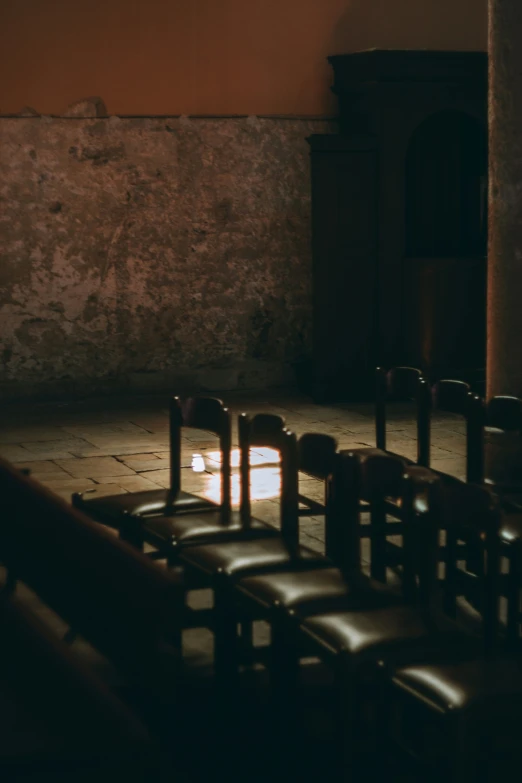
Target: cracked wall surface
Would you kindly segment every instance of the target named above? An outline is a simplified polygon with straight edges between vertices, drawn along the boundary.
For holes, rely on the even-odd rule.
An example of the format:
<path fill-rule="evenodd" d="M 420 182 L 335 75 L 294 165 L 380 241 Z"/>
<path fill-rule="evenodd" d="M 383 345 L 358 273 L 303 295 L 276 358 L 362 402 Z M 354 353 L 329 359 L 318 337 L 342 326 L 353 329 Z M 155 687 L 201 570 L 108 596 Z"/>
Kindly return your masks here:
<path fill-rule="evenodd" d="M 326 120 L 231 118 L 220 119 L 81 117 L 73 109 L 68 118 L 33 117 L 29 108 L 20 117 L 0 118 L 0 392 L 3 397 L 79 395 L 123 390 L 224 389 L 270 386 L 290 381 L 295 364 L 307 357 L 310 345 L 311 281 L 309 148 L 305 140 L 307 135 L 335 130 Z"/>

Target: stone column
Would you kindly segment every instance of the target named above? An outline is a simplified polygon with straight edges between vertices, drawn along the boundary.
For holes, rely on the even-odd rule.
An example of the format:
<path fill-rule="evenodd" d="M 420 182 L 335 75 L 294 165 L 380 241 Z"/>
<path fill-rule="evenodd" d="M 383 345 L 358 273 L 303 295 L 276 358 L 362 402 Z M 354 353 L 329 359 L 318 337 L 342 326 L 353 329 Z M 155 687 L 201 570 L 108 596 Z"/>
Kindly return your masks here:
<path fill-rule="evenodd" d="M 489 221 L 487 337 L 487 395 L 506 394 L 522 395 L 522 0 L 489 0 L 489 177 Z"/>

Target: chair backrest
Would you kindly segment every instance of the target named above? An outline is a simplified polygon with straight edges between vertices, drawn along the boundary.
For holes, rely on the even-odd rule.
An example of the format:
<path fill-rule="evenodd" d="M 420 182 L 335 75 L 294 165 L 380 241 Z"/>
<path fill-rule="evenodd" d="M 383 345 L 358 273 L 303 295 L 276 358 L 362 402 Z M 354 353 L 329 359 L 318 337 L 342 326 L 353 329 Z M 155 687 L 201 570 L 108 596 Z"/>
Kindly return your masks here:
<path fill-rule="evenodd" d="M 482 482 L 483 462 L 483 445 L 482 440 L 483 414 L 483 401 L 479 396 L 473 393 L 469 384 L 458 380 L 444 379 L 437 382 L 432 388 L 432 403 L 433 409 L 457 414 L 462 416 L 466 423 L 466 478 L 468 482 L 478 483 Z"/>
<path fill-rule="evenodd" d="M 485 412 L 485 422 L 486 426 L 507 432 L 517 432 L 522 433 L 522 399 L 514 396 L 496 396 L 487 401 Z"/>
<path fill-rule="evenodd" d="M 167 650 L 166 639 L 180 621 L 182 588 L 175 576 L 161 570 L 142 554 L 118 539 L 32 479 L 22 475 L 4 460 L 0 460 L 0 491 L 4 510 L 0 524 L 0 558 L 12 576 L 24 582 L 55 612 L 120 669 L 134 677 L 155 676 L 151 666 L 149 672 L 143 671 L 144 661 L 156 660 L 156 671 L 159 677 L 163 652 Z"/>
<path fill-rule="evenodd" d="M 379 581 L 386 582 L 389 557 L 389 544 L 386 538 L 394 532 L 403 536 L 403 544 L 401 561 L 403 573 L 410 574 L 412 569 L 406 564 L 405 555 L 414 551 L 405 544 L 405 509 L 404 500 L 405 486 L 404 482 L 405 468 L 403 461 L 395 456 L 376 453 L 368 456 L 360 461 L 359 483 L 358 490 L 359 499 L 363 499 L 370 503 L 370 572 L 372 577 Z M 386 513 L 390 511 L 388 502 L 389 498 L 394 498 L 397 511 L 394 522 L 390 523 Z M 418 468 L 422 475 L 431 475 L 426 468 Z"/>
<path fill-rule="evenodd" d="M 231 508 L 231 417 L 229 411 L 220 399 L 209 397 L 191 397 L 184 399 L 173 397 L 170 402 L 170 488 L 173 494 L 179 492 L 181 485 L 181 435 L 184 427 L 206 431 L 211 433 L 219 439 L 219 446 L 221 453 L 221 505 L 226 514 Z"/>
<path fill-rule="evenodd" d="M 429 467 L 430 451 L 430 422 L 429 418 L 430 402 L 430 388 L 420 369 L 409 367 L 396 367 L 387 371 L 382 368 L 376 368 L 376 394 L 375 399 L 376 443 L 377 447 L 386 451 L 386 414 L 387 402 L 391 399 L 414 400 L 416 404 L 417 444 L 417 464 Z"/>
<path fill-rule="evenodd" d="M 471 387 L 463 381 L 447 379 L 443 379 L 432 385 L 432 396 L 433 408 L 437 410 L 458 414 L 467 417 L 469 405 L 469 399 L 472 394 Z"/>
<path fill-rule="evenodd" d="M 332 436 L 320 433 L 306 433 L 298 438 L 298 459 L 299 471 L 319 480 L 326 480 L 332 472 L 337 450 L 337 440 Z"/>
<path fill-rule="evenodd" d="M 132 781 L 157 779 L 154 770 L 157 752 L 144 726 L 104 685 L 71 654 L 66 644 L 48 630 L 42 622 L 17 601 L 5 595 L 0 597 L 0 627 L 2 634 L 0 649 L 0 701 L 14 699 L 24 721 L 15 720 L 11 729 L 4 725 L 0 744 L 4 749 L 11 736 L 19 750 L 8 763 L 9 769 L 29 772 L 29 761 L 36 746 L 36 756 L 31 759 L 36 767 L 33 779 L 50 779 L 62 781 L 71 779 L 71 774 L 81 770 L 80 779 L 90 769 L 90 780 L 98 779 L 109 767 L 116 775 L 118 770 Z M 40 732 L 46 740 L 42 756 L 38 752 Z M 24 736 L 29 744 L 24 748 Z M 0 767 L 4 769 L 2 753 Z M 59 774 L 63 767 L 64 776 Z"/>
<path fill-rule="evenodd" d="M 418 600 L 426 601 L 435 567 L 436 549 L 432 546 L 433 526 L 417 524 L 417 517 L 421 512 L 415 502 L 431 483 L 438 480 L 435 474 L 424 469 L 411 468 L 405 469 L 403 461 L 391 455 L 374 454 L 362 461 L 358 457 L 357 452 L 343 451 L 338 456 L 332 484 L 333 523 L 336 527 L 334 540 L 337 547 L 341 547 L 342 557 L 338 564 L 345 573 L 351 574 L 361 570 L 361 555 L 360 498 L 364 489 L 364 495 L 372 498 L 372 506 L 378 507 L 390 494 L 400 499 L 402 510 L 403 559 L 401 573 L 401 587 L 405 599 L 412 602 Z M 386 545 L 386 537 L 389 533 L 385 520 L 377 513 L 373 519 L 372 544 Z"/>
<path fill-rule="evenodd" d="M 323 496 L 321 502 L 310 496 L 310 490 L 307 494 L 303 488 L 302 482 L 299 483 L 299 517 L 317 515 L 325 517 L 325 534 L 328 523 L 328 479 L 331 475 L 334 467 L 335 457 L 337 450 L 337 441 L 333 436 L 317 433 L 305 433 L 298 440 L 298 462 L 299 472 L 304 474 L 323 483 Z"/>
<path fill-rule="evenodd" d="M 475 481 L 481 481 L 494 488 L 501 494 L 512 493 L 520 494 L 522 490 L 522 399 L 512 396 L 495 396 L 484 404 L 481 435 L 482 439 L 480 455 L 482 459 L 480 476 Z"/>
<path fill-rule="evenodd" d="M 431 489 L 430 502 L 438 528 L 445 531 L 446 538 L 444 576 L 442 583 L 442 605 L 444 612 L 452 618 L 457 616 L 458 596 L 467 596 L 481 616 L 485 652 L 491 652 L 494 648 L 498 633 L 499 614 L 500 540 L 499 536 L 500 514 L 496 498 L 483 486 L 454 481 L 450 482 L 440 481 Z M 464 546 L 466 567 L 462 570 L 463 554 L 462 542 Z"/>
<path fill-rule="evenodd" d="M 280 499 L 280 524 L 281 532 L 289 544 L 297 545 L 299 537 L 298 496 L 298 460 L 296 435 L 286 428 L 284 419 L 280 416 L 272 414 L 259 414 L 252 416 L 242 413 L 238 419 L 238 433 L 239 437 L 241 486 L 240 495 L 240 513 L 243 525 L 247 528 L 252 520 L 250 489 L 250 449 L 257 447 L 269 448 L 279 451 L 280 457 L 281 488 Z"/>
<path fill-rule="evenodd" d="M 335 455 L 332 473 L 327 482 L 327 496 L 328 512 L 325 525 L 325 553 L 348 578 L 353 574 L 361 571 L 361 545 L 359 531 L 359 496 L 360 470 L 359 461 L 355 453 L 344 450 Z"/>

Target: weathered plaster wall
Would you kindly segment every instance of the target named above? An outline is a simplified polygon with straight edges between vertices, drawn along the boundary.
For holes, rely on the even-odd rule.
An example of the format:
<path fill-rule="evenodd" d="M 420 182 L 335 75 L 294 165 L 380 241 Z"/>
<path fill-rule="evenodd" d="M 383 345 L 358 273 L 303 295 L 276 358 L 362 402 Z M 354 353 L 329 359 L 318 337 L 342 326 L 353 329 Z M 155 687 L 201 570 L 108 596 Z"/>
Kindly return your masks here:
<path fill-rule="evenodd" d="M 254 118 L 208 119 L 53 118 L 32 117 L 0 119 L 0 391 L 3 396 L 72 394 L 106 390 L 175 388 L 176 384 L 213 389 L 262 386 L 284 382 L 295 363 L 308 354 L 310 331 L 310 197 L 307 134 L 328 131 L 328 122 Z"/>

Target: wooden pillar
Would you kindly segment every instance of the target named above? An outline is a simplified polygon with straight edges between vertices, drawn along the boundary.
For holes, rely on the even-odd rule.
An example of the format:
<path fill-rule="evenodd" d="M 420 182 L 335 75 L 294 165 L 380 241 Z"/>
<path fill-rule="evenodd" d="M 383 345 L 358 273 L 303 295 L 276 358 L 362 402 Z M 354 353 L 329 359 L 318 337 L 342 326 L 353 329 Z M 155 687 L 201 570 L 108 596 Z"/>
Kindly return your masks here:
<path fill-rule="evenodd" d="M 487 397 L 499 394 L 513 394 L 522 396 L 522 0 L 488 0 L 489 4 L 489 205 L 488 293 L 487 316 Z"/>

